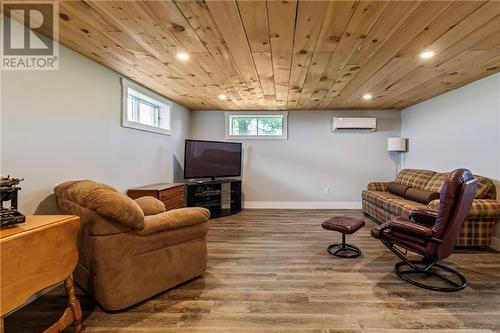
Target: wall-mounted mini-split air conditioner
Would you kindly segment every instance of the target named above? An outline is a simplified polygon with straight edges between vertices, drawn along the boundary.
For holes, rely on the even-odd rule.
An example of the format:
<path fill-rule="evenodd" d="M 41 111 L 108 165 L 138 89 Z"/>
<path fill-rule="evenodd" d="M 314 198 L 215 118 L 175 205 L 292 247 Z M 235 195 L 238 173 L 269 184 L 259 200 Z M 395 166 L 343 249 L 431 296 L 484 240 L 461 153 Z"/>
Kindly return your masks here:
<path fill-rule="evenodd" d="M 365 131 L 376 131 L 376 118 L 347 117 L 334 117 L 332 121 L 332 132 L 344 132 Z"/>

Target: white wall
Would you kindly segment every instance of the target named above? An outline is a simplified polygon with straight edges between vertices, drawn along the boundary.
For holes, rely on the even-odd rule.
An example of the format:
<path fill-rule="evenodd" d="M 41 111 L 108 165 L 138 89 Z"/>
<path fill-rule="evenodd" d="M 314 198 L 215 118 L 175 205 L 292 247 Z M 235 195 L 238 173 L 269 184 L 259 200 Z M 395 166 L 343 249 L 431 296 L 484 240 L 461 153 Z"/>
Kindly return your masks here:
<path fill-rule="evenodd" d="M 448 171 L 461 167 L 468 168 L 477 174 L 499 180 L 500 176 L 500 74 L 496 74 L 431 99 L 401 111 L 402 124 L 401 128 L 402 136 L 409 138 L 409 149 L 404 158 L 405 167 L 414 168 L 423 168 L 438 171 Z"/>
<path fill-rule="evenodd" d="M 461 167 L 469 168 L 473 173 L 493 179 L 497 186 L 497 198 L 500 198 L 500 73 L 499 73 L 436 97 L 401 111 L 402 124 L 401 128 L 402 136 L 409 138 L 409 151 L 405 153 L 404 162 L 405 167 L 412 168 L 421 168 L 439 171 L 448 171 Z M 497 222 L 490 246 L 495 249 L 500 251 L 500 223 Z"/>
<path fill-rule="evenodd" d="M 288 118 L 288 140 L 243 140 L 244 146 L 243 188 L 245 207 L 289 208 L 351 208 L 360 207 L 361 191 L 366 188 L 368 182 L 376 180 L 391 180 L 395 178 L 396 166 L 393 156 L 388 155 L 386 143 L 387 137 L 400 135 L 400 116 L 398 111 L 380 111 L 376 112 L 358 111 L 321 111 L 317 112 L 297 111 L 290 111 Z M 201 139 L 224 140 L 225 136 L 224 125 L 224 111 L 196 111 L 191 113 L 190 138 Z M 330 122 L 333 116 L 377 116 L 378 131 L 370 133 L 332 133 Z M 329 187 L 329 194 L 323 193 L 325 187 Z"/>
<path fill-rule="evenodd" d="M 120 127 L 121 88 L 120 75 L 66 48 L 61 46 L 59 71 L 3 71 L 1 77 L 1 174 L 26 178 L 21 184 L 20 211 L 26 214 L 33 213 L 44 198 L 51 194 L 54 186 L 66 180 L 75 179 L 91 179 L 109 184 L 122 191 L 132 187 L 159 182 L 170 182 L 180 174 L 178 161 L 183 161 L 183 142 L 189 126 L 189 110 L 178 105 L 173 107 L 173 137 Z M 47 211 L 39 208 L 38 213 Z"/>

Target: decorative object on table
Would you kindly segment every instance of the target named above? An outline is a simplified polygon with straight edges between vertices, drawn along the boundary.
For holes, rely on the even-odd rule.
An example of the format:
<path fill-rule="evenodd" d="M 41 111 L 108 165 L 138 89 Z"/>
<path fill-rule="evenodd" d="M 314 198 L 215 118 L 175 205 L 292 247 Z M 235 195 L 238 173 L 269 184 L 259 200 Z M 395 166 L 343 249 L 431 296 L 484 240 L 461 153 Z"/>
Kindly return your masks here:
<path fill-rule="evenodd" d="M 346 234 L 352 234 L 354 233 L 365 225 L 365 221 L 346 216 L 335 216 L 323 222 L 322 225 L 323 229 L 328 230 L 336 231 L 342 233 L 342 243 L 338 244 L 333 244 L 329 246 L 327 250 L 330 254 L 338 257 L 347 258 L 353 258 L 359 256 L 361 253 L 360 249 L 355 246 L 346 243 Z"/>
<path fill-rule="evenodd" d="M 17 178 L 11 178 L 9 174 L 7 177 L 2 176 L 0 179 L 0 186 L 2 189 L 5 188 L 11 188 L 17 186 L 20 182 L 24 180 L 24 178 L 21 179 Z"/>
<path fill-rule="evenodd" d="M 471 207 L 475 195 L 478 182 L 468 169 L 457 169 L 449 174 L 442 188 L 438 212 L 425 209 L 414 210 L 409 218 L 403 216 L 399 216 L 381 225 L 375 225 L 371 231 L 373 237 L 381 240 L 384 245 L 403 261 L 395 265 L 395 272 L 401 279 L 418 287 L 436 291 L 457 291 L 466 287 L 467 283 L 465 277 L 451 267 L 441 264 L 440 261 L 449 257 L 452 253 L 463 222 Z M 407 250 L 423 257 L 421 260 L 411 260 L 407 256 Z"/>
<path fill-rule="evenodd" d="M 17 210 L 18 206 L 18 191 L 22 189 L 17 186 L 23 179 L 16 178 L 12 178 L 9 176 L 5 177 L 3 175 L 0 180 L 0 188 L 1 198 L 0 205 L 2 208 L 5 201 L 10 201 L 10 207 Z"/>
<path fill-rule="evenodd" d="M 23 223 L 25 222 L 25 216 L 16 210 L 11 208 L 3 208 L 3 206 L 0 210 L 0 228 L 3 228 L 12 226 L 16 224 Z"/>
<path fill-rule="evenodd" d="M 2 256 L 0 263 L 0 270 L 2 275 L 0 281 L 0 327 L 2 326 L 3 318 L 24 304 L 34 295 L 45 289 L 63 281 L 65 286 L 68 299 L 67 307 L 57 322 L 44 331 L 44 333 L 62 332 L 67 327 L 73 325 L 76 332 L 82 332 L 81 320 L 82 314 L 79 302 L 75 295 L 72 273 L 78 261 L 77 238 L 80 222 L 78 216 L 50 215 L 30 215 L 26 217 L 26 224 L 0 230 L 0 252 Z"/>
<path fill-rule="evenodd" d="M 14 178 L 9 177 L 11 176 L 3 177 L 3 175 L 0 179 L 0 228 L 11 226 L 18 223 L 23 223 L 25 219 L 24 215 L 17 211 L 18 207 L 18 191 L 22 189 L 17 186 L 24 179 Z M 4 202 L 10 201 L 10 207 L 4 207 Z"/>
<path fill-rule="evenodd" d="M 400 168 L 401 162 L 401 157 L 400 153 L 402 152 L 406 152 L 407 150 L 407 138 L 392 137 L 387 139 L 387 148 L 388 152 L 396 152 L 397 156 L 397 163 L 396 161 L 397 169 L 397 173 L 399 173 L 401 166 Z"/>

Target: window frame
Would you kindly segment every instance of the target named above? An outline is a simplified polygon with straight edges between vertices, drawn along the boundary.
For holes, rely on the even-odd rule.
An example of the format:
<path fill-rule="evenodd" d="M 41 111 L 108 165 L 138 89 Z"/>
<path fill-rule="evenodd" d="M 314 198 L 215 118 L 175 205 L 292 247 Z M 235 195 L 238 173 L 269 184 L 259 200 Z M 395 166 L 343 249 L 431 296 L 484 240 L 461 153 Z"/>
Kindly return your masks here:
<path fill-rule="evenodd" d="M 122 87 L 121 124 L 122 127 L 134 129 L 170 136 L 172 135 L 172 124 L 173 102 L 149 90 L 134 82 L 124 78 L 121 79 Z M 166 112 L 168 112 L 168 120 L 169 128 L 165 129 L 158 126 L 152 126 L 128 119 L 128 90 L 131 89 L 148 98 L 149 99 L 143 99 L 139 97 L 135 96 L 134 97 L 145 102 L 145 104 L 150 104 L 150 106 L 158 106 L 158 117 L 161 108 L 167 108 Z"/>
<path fill-rule="evenodd" d="M 225 139 L 246 140 L 287 140 L 288 138 L 288 111 L 239 111 L 235 112 L 225 112 Z M 235 135 L 231 134 L 232 128 L 232 120 L 233 116 L 255 117 L 257 118 L 261 117 L 276 116 L 282 116 L 283 120 L 282 135 Z"/>

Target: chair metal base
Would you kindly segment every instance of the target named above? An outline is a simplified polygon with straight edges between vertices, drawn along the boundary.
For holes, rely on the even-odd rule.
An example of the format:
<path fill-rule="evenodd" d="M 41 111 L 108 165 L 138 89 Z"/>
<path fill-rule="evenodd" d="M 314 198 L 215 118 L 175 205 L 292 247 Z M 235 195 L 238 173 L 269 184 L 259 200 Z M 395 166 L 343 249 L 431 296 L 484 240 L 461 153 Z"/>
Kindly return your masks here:
<path fill-rule="evenodd" d="M 435 291 L 449 292 L 462 290 L 467 286 L 467 282 L 464 276 L 457 271 L 450 267 L 439 264 L 437 258 L 425 257 L 421 260 L 411 260 L 406 256 L 406 252 L 402 252 L 391 240 L 385 237 L 384 228 L 380 232 L 380 238 L 383 244 L 397 256 L 402 260 L 400 263 L 396 264 L 394 269 L 396 274 L 405 281 L 418 287 Z M 409 277 L 409 275 L 417 275 L 434 278 L 442 282 L 450 287 L 443 287 L 421 282 Z M 439 270 L 448 272 L 452 274 L 454 278 L 458 278 L 459 282 L 453 280 L 441 274 Z M 408 266 L 409 270 L 401 270 L 401 266 Z"/>
<path fill-rule="evenodd" d="M 355 246 L 348 244 L 333 244 L 328 247 L 328 251 L 331 255 L 344 258 L 353 258 L 359 256 L 361 253 L 360 249 Z"/>
<path fill-rule="evenodd" d="M 396 274 L 405 281 L 418 287 L 435 291 L 449 292 L 462 290 L 467 286 L 467 282 L 464 276 L 452 268 L 439 264 L 435 261 L 428 262 L 421 260 L 404 260 L 396 264 L 394 269 Z M 416 275 L 423 276 L 437 280 L 439 280 L 450 287 L 445 287 L 424 283 L 411 278 L 411 275 Z M 451 273 L 457 280 L 451 279 L 439 273 L 440 270 Z M 405 266 L 410 267 L 406 271 L 401 269 Z"/>
<path fill-rule="evenodd" d="M 342 243 L 338 244 L 333 244 L 329 246 L 327 250 L 331 255 L 343 258 L 353 258 L 358 256 L 361 254 L 361 250 L 355 246 L 346 243 L 345 240 L 345 234 L 342 234 Z"/>

